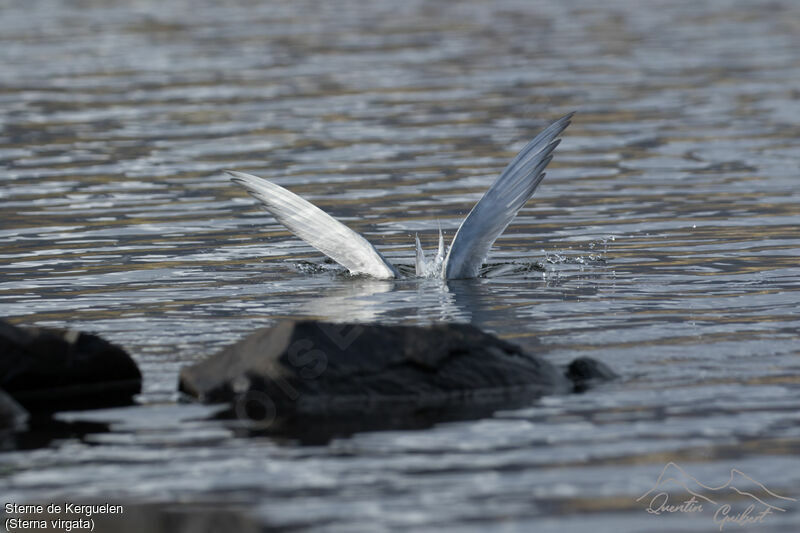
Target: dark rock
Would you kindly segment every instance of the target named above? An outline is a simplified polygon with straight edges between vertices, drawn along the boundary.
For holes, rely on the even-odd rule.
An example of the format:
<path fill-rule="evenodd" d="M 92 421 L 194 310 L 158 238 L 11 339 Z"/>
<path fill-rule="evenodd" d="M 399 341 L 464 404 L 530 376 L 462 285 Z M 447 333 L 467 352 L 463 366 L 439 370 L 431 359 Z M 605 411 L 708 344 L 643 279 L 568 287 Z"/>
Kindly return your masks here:
<path fill-rule="evenodd" d="M 46 328 L 28 328 L 18 327 L 0 320 L 0 387 L 30 411 L 54 411 L 58 410 L 101 407 L 130 403 L 133 396 L 141 391 L 141 375 L 135 363 L 125 351 L 95 335 L 76 331 Z"/>
<path fill-rule="evenodd" d="M 510 397 L 524 395 L 528 400 L 546 394 L 571 392 L 574 385 L 555 366 L 471 325 L 441 324 L 424 327 L 336 324 L 308 321 L 288 321 L 258 331 L 204 361 L 182 369 L 179 389 L 206 402 L 231 402 L 238 416 L 267 421 L 297 415 L 389 413 L 398 410 L 440 409 L 449 405 L 482 404 L 505 401 Z M 261 412 L 254 415 L 249 412 L 253 409 Z"/>
<path fill-rule="evenodd" d="M 603 363 L 594 359 L 586 357 L 582 357 L 574 360 L 567 366 L 566 376 L 572 381 L 577 392 L 581 392 L 585 390 L 595 383 L 603 381 L 613 380 L 619 377 L 616 373 Z"/>
<path fill-rule="evenodd" d="M 15 431 L 24 429 L 29 415 L 25 409 L 21 406 L 10 396 L 0 388 L 0 433 L 7 431 Z"/>

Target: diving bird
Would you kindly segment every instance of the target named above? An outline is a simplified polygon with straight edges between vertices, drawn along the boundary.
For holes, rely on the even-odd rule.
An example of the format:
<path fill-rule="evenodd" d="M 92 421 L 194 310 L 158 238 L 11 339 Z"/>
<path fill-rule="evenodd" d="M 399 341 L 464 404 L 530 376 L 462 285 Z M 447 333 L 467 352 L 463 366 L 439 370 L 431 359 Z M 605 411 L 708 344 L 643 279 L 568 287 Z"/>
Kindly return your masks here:
<path fill-rule="evenodd" d="M 449 247 L 446 251 L 440 227 L 438 252 L 431 262 L 427 261 L 417 236 L 415 240 L 416 249 L 415 270 L 417 276 L 424 277 L 438 276 L 447 279 L 476 278 L 493 244 L 530 198 L 545 175 L 544 170 L 552 159 L 553 152 L 560 142 L 559 136 L 569 124 L 574 113 L 569 113 L 547 127 L 521 150 L 472 209 L 458 229 Z M 262 203 L 264 208 L 295 235 L 355 274 L 364 274 L 383 279 L 402 277 L 398 270 L 364 237 L 312 204 L 286 189 L 257 176 L 235 171 L 226 171 L 233 181 Z"/>

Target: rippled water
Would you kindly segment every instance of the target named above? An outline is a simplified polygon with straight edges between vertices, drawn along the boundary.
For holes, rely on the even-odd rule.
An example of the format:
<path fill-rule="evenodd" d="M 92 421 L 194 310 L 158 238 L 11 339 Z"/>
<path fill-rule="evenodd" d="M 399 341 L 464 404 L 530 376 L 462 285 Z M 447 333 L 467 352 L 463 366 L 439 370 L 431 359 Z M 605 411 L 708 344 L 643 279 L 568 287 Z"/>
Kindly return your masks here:
<path fill-rule="evenodd" d="M 651 488 L 666 462 L 673 461 L 707 484 L 722 484 L 736 467 L 780 494 L 800 500 L 800 334 L 800 193 L 800 8 L 790 0 L 683 2 L 252 2 L 233 6 L 212 2 L 87 2 L 4 3 L 0 9 L 0 313 L 16 323 L 73 327 L 97 332 L 132 352 L 146 378 L 139 407 L 63 415 L 62 420 L 111 422 L 110 430 L 0 455 L 0 486 L 8 501 L 105 500 L 196 517 L 236 520 L 258 527 L 332 530 L 717 531 L 710 513 L 652 516 L 636 498 Z M 416 324 L 442 320 L 474 323 L 560 364 L 588 354 L 618 369 L 624 379 L 579 395 L 546 398 L 528 407 L 417 431 L 366 432 L 314 446 L 240 435 L 226 423 L 203 420 L 209 409 L 176 402 L 177 369 L 281 317 L 300 317 Z M 462 218 L 513 154 L 546 123 L 571 110 L 578 111 L 537 194 L 493 249 L 488 275 L 474 281 L 378 281 L 349 277 L 292 236 L 225 179 L 222 169 L 247 170 L 289 187 L 362 232 L 393 262 L 413 264 L 413 233 L 433 249 L 438 223 L 451 238 Z M 800 501 L 758 524 L 759 531 L 797 531 Z M 113 527 L 137 524 L 134 512 Z"/>

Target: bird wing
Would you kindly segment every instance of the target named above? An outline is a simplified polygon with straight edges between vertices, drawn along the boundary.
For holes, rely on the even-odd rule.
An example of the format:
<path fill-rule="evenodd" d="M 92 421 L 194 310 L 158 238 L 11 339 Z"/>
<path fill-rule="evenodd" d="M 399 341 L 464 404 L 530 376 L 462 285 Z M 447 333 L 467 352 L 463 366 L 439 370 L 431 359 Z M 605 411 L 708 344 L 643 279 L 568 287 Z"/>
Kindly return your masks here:
<path fill-rule="evenodd" d="M 570 113 L 550 125 L 523 148 L 504 170 L 495 182 L 473 208 L 458 229 L 447 255 L 442 273 L 445 279 L 453 279 L 477 277 L 480 268 L 488 255 L 489 249 L 532 195 L 544 176 L 544 170 L 551 160 L 553 151 L 560 142 L 557 138 L 569 124 L 574 113 Z"/>
<path fill-rule="evenodd" d="M 254 197 L 263 203 L 263 207 L 291 232 L 353 273 L 365 274 L 384 279 L 399 277 L 398 271 L 360 234 L 349 228 L 319 208 L 286 189 L 259 177 L 237 171 L 225 171 L 230 175 L 233 182 L 243 187 Z"/>

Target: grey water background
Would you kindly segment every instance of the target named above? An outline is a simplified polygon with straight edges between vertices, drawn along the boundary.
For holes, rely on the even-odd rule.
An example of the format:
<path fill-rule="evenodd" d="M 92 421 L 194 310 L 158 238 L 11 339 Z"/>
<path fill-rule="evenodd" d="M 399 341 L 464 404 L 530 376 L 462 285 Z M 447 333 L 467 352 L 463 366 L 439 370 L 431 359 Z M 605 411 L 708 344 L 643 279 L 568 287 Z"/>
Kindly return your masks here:
<path fill-rule="evenodd" d="M 482 1 L 266 2 L 1 2 L 0 15 L 0 314 L 20 324 L 77 328 L 95 332 L 131 351 L 145 375 L 137 407 L 61 415 L 62 421 L 109 421 L 111 430 L 0 454 L 0 491 L 5 501 L 114 501 L 132 509 L 112 526 L 137 523 L 136 506 L 164 506 L 197 530 L 217 519 L 239 527 L 339 531 L 717 531 L 710 512 L 653 516 L 635 499 L 650 489 L 669 460 L 708 485 L 721 485 L 735 467 L 777 493 L 800 500 L 800 266 L 800 186 L 800 3 L 784 1 L 564 2 Z M 622 379 L 578 395 L 551 397 L 475 420 L 439 424 L 429 429 L 364 432 L 308 447 L 276 438 L 242 436 L 229 423 L 205 420 L 208 408 L 177 401 L 177 370 L 284 316 L 422 325 L 438 321 L 471 322 L 560 365 L 582 355 L 601 359 L 622 374 Z M 448 237 L 517 149 L 555 117 L 578 111 L 537 194 L 494 247 L 486 277 L 447 284 L 432 280 L 378 281 L 348 277 L 282 228 L 221 173 L 224 168 L 249 171 L 289 187 L 361 232 L 394 262 L 412 264 L 414 232 L 432 250 L 439 223 Z M 791 503 L 751 530 L 797 531 L 800 502 Z"/>

